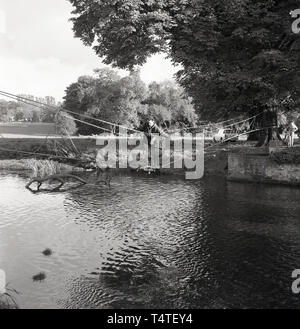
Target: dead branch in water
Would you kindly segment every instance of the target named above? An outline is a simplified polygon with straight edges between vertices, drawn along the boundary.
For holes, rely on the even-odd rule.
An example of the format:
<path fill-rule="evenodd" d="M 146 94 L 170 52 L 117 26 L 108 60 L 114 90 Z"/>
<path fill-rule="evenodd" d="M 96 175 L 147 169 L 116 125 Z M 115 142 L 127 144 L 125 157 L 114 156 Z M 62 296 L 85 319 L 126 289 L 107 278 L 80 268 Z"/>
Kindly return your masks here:
<path fill-rule="evenodd" d="M 43 191 L 55 192 L 60 190 L 62 187 L 66 182 L 66 180 L 71 179 L 76 181 L 80 183 L 79 185 L 86 185 L 87 183 L 86 181 L 74 175 L 63 174 L 61 175 L 54 175 L 48 176 L 44 178 L 34 178 L 30 180 L 30 181 L 26 186 L 27 189 L 33 192 L 37 192 L 41 191 L 41 187 L 43 183 L 48 182 L 50 183 L 57 182 L 59 183 L 59 185 L 51 189 L 43 189 Z M 31 187 L 32 183 L 33 184 L 37 182 L 37 190 L 33 190 Z"/>
<path fill-rule="evenodd" d="M 69 174 L 57 174 L 42 178 L 36 177 L 30 180 L 26 187 L 29 190 L 34 193 L 41 192 L 55 192 L 62 191 L 61 188 L 66 184 L 68 180 L 73 180 L 79 183 L 79 185 L 76 185 L 75 188 L 79 187 L 83 185 L 87 185 L 90 183 L 77 176 Z M 111 187 L 110 183 L 111 183 L 112 176 L 110 170 L 108 169 L 103 170 L 97 167 L 96 172 L 96 176 L 95 183 L 103 183 L 110 188 Z M 47 182 L 50 184 L 56 182 L 60 184 L 52 188 L 45 189 L 41 189 L 42 185 Z M 37 189 L 33 190 L 31 187 L 33 183 L 37 183 Z"/>

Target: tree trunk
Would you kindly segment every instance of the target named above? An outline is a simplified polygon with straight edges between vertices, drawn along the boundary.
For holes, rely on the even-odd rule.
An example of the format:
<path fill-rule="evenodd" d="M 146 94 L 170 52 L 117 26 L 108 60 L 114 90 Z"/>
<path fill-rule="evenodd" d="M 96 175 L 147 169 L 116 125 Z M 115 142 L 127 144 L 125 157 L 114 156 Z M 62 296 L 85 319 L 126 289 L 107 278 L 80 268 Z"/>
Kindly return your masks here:
<path fill-rule="evenodd" d="M 258 142 L 256 146 L 257 147 L 261 147 L 269 145 L 270 141 L 274 140 L 278 140 L 282 141 L 278 128 L 278 125 L 277 114 L 275 111 L 267 110 L 265 111 L 264 111 L 262 115 L 257 118 L 257 128 L 255 129 L 262 129 L 258 131 Z"/>

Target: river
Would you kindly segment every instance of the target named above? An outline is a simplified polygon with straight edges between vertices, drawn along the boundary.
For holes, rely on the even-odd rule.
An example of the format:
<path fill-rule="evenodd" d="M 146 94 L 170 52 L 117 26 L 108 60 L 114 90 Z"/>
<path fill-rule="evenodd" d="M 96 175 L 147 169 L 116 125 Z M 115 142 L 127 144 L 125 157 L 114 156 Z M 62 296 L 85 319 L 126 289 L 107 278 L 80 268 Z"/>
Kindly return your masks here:
<path fill-rule="evenodd" d="M 6 272 L 7 282 L 21 294 L 15 296 L 20 308 L 246 308 L 300 308 L 300 296 L 292 294 L 292 271 L 300 267 L 300 189 L 277 186 L 233 183 L 214 177 L 196 181 L 187 181 L 176 177 L 124 176 L 113 177 L 112 188 L 90 186 L 60 193 L 50 193 L 33 194 L 24 188 L 28 179 L 25 175 L 1 172 L 0 178 L 0 268 Z M 32 276 L 43 271 L 46 275 L 44 282 L 33 282 Z M 47 258 L 41 253 L 46 248 L 52 248 L 53 254 Z"/>

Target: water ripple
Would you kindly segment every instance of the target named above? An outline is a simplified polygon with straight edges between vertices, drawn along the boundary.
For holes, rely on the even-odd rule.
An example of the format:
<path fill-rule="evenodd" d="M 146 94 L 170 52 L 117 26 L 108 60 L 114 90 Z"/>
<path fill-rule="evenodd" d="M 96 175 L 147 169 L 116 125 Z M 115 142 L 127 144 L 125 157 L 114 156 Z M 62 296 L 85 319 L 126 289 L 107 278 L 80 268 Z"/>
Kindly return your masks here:
<path fill-rule="evenodd" d="M 282 187 L 276 188 L 244 184 L 227 183 L 222 179 L 207 179 L 197 182 L 190 182 L 175 178 L 126 176 L 114 177 L 112 189 L 91 186 L 63 193 L 34 195 L 25 189 L 26 177 L 0 174 L 0 267 L 6 270 L 9 281 L 22 295 L 17 299 L 21 307 L 40 308 L 197 308 L 298 307 L 298 300 L 290 292 L 290 277 L 292 269 L 299 268 L 300 258 L 299 190 Z M 43 270 L 48 276 L 43 284 L 32 283 L 31 276 Z M 54 250 L 52 257 L 44 257 L 41 251 L 48 247 Z M 278 195 L 282 198 L 279 204 Z"/>

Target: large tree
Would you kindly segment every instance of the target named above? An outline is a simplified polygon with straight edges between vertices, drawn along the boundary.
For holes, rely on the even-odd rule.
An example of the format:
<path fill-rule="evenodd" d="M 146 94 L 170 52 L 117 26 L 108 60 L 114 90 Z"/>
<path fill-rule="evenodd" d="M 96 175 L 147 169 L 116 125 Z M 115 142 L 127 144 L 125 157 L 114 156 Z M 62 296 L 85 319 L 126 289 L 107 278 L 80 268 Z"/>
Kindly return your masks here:
<path fill-rule="evenodd" d="M 123 68 L 130 68 L 144 63 L 150 55 L 161 52 L 167 52 L 174 62 L 181 65 L 183 69 L 178 74 L 178 79 L 193 98 L 197 109 L 203 118 L 216 119 L 229 117 L 233 113 L 241 113 L 251 115 L 265 113 L 260 119 L 262 126 L 276 125 L 276 116 L 272 114 L 290 99 L 292 104 L 296 104 L 299 98 L 300 76 L 300 37 L 292 32 L 291 27 L 293 20 L 289 13 L 300 5 L 297 1 L 289 0 L 115 0 L 70 0 L 74 7 L 73 20 L 75 36 L 81 38 L 86 45 L 93 46 L 97 54 L 104 58 L 105 62 Z M 273 135 L 273 130 L 267 130 L 261 140 L 270 140 Z"/>
<path fill-rule="evenodd" d="M 183 89 L 176 84 L 171 82 L 158 83 L 154 82 L 149 85 L 148 90 L 148 96 L 143 103 L 148 105 L 148 111 L 147 115 L 152 117 L 158 122 L 165 123 L 168 127 L 172 126 L 176 124 L 190 126 L 194 126 L 198 120 L 198 116 L 196 115 L 194 107 L 191 102 L 191 99 L 187 95 Z"/>
<path fill-rule="evenodd" d="M 143 111 L 144 106 L 142 102 L 146 95 L 147 90 L 145 85 L 140 78 L 138 71 L 132 71 L 129 76 L 122 78 L 114 71 L 106 68 L 95 70 L 95 77 L 80 77 L 77 82 L 70 85 L 66 90 L 65 101 L 63 107 L 66 110 L 90 116 L 92 118 L 98 119 L 112 123 L 108 124 L 92 119 L 87 119 L 77 115 L 77 119 L 91 123 L 93 125 L 97 125 L 107 130 L 115 130 L 115 125 L 124 125 L 130 128 L 138 125 L 138 113 Z M 94 128 L 83 123 L 78 123 L 79 132 L 83 134 L 100 133 L 101 129 Z"/>
<path fill-rule="evenodd" d="M 138 114 L 143 108 L 142 102 L 146 95 L 146 86 L 140 78 L 138 71 L 132 71 L 130 75 L 124 78 L 116 77 L 113 79 L 107 79 L 103 78 L 103 70 L 97 71 L 98 76 L 94 91 L 94 100 L 92 106 L 89 107 L 87 113 L 95 117 L 113 123 L 111 124 L 122 125 L 131 128 L 138 125 Z M 116 128 L 112 125 L 108 126 L 110 128 Z"/>

